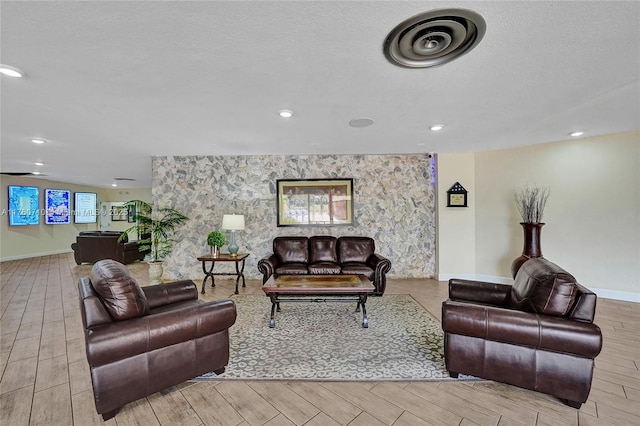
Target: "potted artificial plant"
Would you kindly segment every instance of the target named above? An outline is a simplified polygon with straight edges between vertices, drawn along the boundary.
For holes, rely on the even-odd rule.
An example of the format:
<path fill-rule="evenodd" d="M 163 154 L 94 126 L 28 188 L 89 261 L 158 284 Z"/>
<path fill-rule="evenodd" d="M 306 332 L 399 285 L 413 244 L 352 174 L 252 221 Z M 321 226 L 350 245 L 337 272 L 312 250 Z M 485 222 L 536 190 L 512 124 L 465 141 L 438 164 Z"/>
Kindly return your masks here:
<path fill-rule="evenodd" d="M 149 273 L 152 284 L 159 284 L 163 273 L 162 260 L 172 251 L 174 240 L 170 237 L 176 228 L 185 223 L 189 219 L 183 213 L 171 208 L 155 208 L 151 205 L 141 200 L 133 200 L 124 204 L 124 207 L 135 211 L 133 219 L 137 224 L 123 232 L 123 236 L 130 232 L 138 232 L 139 250 L 144 251 L 150 250 Z"/>
<path fill-rule="evenodd" d="M 216 258 L 219 253 L 220 249 L 226 242 L 226 237 L 221 231 L 215 230 L 208 234 L 207 239 L 207 243 L 210 247 L 210 255 Z"/>
<path fill-rule="evenodd" d="M 524 246 L 522 254 L 512 262 L 511 271 L 514 278 L 524 262 L 530 258 L 543 257 L 540 246 L 540 236 L 542 227 L 545 223 L 542 222 L 543 215 L 549 194 L 549 188 L 534 186 L 532 187 L 527 186 L 515 192 L 514 196 L 517 208 L 522 218 L 522 222 L 520 222 L 524 232 Z"/>

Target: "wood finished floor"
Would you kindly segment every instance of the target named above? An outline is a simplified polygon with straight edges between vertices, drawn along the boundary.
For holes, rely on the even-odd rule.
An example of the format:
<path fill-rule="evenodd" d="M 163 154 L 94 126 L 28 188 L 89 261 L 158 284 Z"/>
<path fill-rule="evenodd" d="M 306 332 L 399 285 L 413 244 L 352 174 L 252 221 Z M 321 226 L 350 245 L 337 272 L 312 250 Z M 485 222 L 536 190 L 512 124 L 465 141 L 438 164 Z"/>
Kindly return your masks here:
<path fill-rule="evenodd" d="M 640 304 L 599 298 L 596 322 L 603 330 L 604 347 L 597 359 L 590 398 L 580 411 L 564 406 L 552 397 L 494 382 L 469 383 L 387 382 L 287 382 L 241 381 L 186 383 L 127 405 L 116 417 L 105 423 L 109 425 L 365 425 L 634 425 L 640 424 Z M 1 272 L 0 425 L 90 425 L 103 423 L 94 406 L 76 289 L 77 278 L 88 274 L 91 265 L 76 266 L 70 253 L 0 263 Z M 388 293 L 409 293 L 440 320 L 440 304 L 446 297 L 446 284 L 430 280 L 389 280 Z M 219 280 L 216 289 L 208 288 L 204 300 L 224 298 L 232 294 L 232 282 Z M 143 286 L 148 282 L 145 264 L 132 264 L 130 270 Z M 261 294 L 258 281 L 248 281 L 242 294 Z M 376 312 L 368 312 L 372 320 Z"/>

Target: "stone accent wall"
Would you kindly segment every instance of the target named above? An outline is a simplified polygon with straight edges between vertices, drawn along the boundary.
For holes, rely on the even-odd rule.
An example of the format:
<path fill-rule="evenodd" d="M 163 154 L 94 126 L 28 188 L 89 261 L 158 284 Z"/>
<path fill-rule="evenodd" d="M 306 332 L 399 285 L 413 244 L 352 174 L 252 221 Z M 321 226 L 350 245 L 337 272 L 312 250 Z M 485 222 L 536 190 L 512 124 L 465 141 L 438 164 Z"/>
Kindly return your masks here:
<path fill-rule="evenodd" d="M 241 252 L 249 252 L 244 273 L 247 278 L 262 278 L 256 266 L 259 259 L 271 253 L 273 237 L 284 235 L 350 235 L 369 236 L 375 238 L 376 250 L 393 262 L 389 277 L 435 277 L 435 241 L 436 179 L 435 162 L 425 154 L 415 155 L 316 155 L 294 156 L 178 156 L 153 158 L 153 200 L 156 205 L 176 208 L 191 219 L 177 232 L 174 250 L 165 263 L 164 279 L 193 279 L 199 286 L 203 277 L 201 264 L 195 257 L 207 254 L 206 237 L 211 230 L 220 229 L 223 214 L 245 214 L 245 230 L 240 232 L 237 239 Z M 277 227 L 276 179 L 354 178 L 354 226 Z M 233 271 L 233 264 L 217 263 L 214 272 Z"/>

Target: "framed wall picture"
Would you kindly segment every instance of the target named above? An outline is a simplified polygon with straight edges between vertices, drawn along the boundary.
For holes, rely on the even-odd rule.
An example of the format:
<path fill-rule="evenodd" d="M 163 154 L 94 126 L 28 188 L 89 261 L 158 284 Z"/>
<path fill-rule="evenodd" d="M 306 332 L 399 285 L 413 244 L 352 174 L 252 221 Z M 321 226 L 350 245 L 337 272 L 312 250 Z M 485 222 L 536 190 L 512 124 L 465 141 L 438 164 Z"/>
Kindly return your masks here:
<path fill-rule="evenodd" d="M 136 221 L 137 211 L 137 206 L 134 204 L 128 206 L 128 222 L 133 223 Z"/>
<path fill-rule="evenodd" d="M 70 191 L 66 190 L 52 189 L 45 189 L 45 224 L 70 224 L 71 213 L 70 202 Z"/>
<path fill-rule="evenodd" d="M 97 219 L 97 193 L 81 192 L 75 192 L 74 217 L 74 222 L 83 224 L 90 223 L 96 223 Z"/>
<path fill-rule="evenodd" d="M 114 221 L 128 221 L 128 211 L 127 207 L 123 206 L 112 206 L 111 209 L 111 220 Z"/>
<path fill-rule="evenodd" d="M 40 219 L 39 188 L 30 186 L 8 185 L 9 226 L 16 226 L 39 225 Z"/>
<path fill-rule="evenodd" d="M 277 226 L 309 226 L 332 225 L 353 225 L 353 179 L 306 179 L 300 180 L 282 179 L 277 181 Z"/>

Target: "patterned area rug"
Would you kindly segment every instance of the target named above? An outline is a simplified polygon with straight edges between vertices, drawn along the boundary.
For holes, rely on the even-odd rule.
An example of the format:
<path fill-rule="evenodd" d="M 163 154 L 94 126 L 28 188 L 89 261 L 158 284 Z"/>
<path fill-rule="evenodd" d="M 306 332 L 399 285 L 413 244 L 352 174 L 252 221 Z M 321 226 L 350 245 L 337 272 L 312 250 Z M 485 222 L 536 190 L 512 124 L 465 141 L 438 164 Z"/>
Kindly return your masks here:
<path fill-rule="evenodd" d="M 445 369 L 443 355 L 443 334 L 440 324 L 409 295 L 388 295 L 370 298 L 366 304 L 370 327 L 362 328 L 362 312 L 355 312 L 356 303 L 283 302 L 275 316 L 276 328 L 268 328 L 271 304 L 268 297 L 255 295 L 232 296 L 236 304 L 238 314 L 236 324 L 230 328 L 230 363 L 220 377 L 211 372 L 194 380 L 198 381 L 207 380 L 243 379 L 252 380 L 341 380 L 345 381 L 374 380 L 452 380 Z"/>

